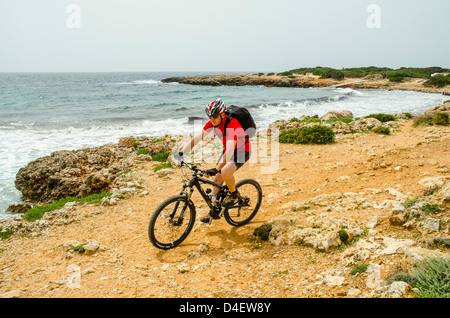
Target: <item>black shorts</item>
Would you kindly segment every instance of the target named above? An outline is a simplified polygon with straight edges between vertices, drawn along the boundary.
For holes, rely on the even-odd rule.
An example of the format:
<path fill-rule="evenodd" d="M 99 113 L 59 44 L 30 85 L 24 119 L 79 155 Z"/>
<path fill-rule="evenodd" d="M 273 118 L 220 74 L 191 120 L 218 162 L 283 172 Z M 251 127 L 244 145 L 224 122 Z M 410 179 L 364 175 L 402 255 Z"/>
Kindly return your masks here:
<path fill-rule="evenodd" d="M 235 151 L 232 157 L 229 161 L 230 162 L 234 163 L 236 166 L 236 170 L 237 170 L 241 167 L 249 160 L 251 156 L 251 152 L 240 151 L 238 152 Z M 224 153 L 223 151 L 218 160 L 218 163 L 221 162 L 223 156 L 225 152 Z"/>

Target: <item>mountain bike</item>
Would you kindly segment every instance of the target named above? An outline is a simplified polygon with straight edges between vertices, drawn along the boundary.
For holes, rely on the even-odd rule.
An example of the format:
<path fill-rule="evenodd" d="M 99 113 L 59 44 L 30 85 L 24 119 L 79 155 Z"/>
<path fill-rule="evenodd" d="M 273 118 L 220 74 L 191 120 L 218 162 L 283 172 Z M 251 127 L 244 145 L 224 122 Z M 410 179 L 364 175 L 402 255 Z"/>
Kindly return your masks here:
<path fill-rule="evenodd" d="M 260 207 L 262 200 L 262 190 L 260 185 L 256 180 L 248 178 L 238 181 L 235 186 L 238 190 L 240 195 L 235 204 L 227 207 L 222 206 L 222 202 L 230 192 L 227 186 L 218 184 L 204 177 L 206 171 L 201 169 L 194 165 L 186 162 L 182 159 L 179 163 L 183 173 L 183 188 L 179 195 L 172 196 L 163 201 L 156 209 L 150 219 L 148 229 L 148 235 L 151 242 L 155 247 L 166 250 L 176 247 L 185 240 L 191 231 L 194 225 L 196 217 L 196 210 L 195 205 L 191 199 L 194 189 L 197 189 L 211 211 L 218 211 L 218 217 L 223 216 L 227 223 L 233 226 L 241 226 L 250 222 L 256 215 Z M 215 207 L 213 204 L 213 197 L 211 188 L 203 189 L 202 185 L 218 186 L 221 190 L 216 194 Z M 183 168 L 186 167 L 193 171 L 190 179 Z"/>

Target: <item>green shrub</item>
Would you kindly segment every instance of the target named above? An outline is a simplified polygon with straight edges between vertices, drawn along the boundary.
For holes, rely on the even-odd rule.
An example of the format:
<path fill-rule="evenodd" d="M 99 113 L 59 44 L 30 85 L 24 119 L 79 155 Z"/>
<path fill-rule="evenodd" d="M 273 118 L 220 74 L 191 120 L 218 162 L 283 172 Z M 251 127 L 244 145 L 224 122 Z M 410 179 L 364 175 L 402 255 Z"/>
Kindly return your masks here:
<path fill-rule="evenodd" d="M 437 237 L 433 239 L 433 243 L 437 245 L 441 245 L 445 247 L 450 247 L 450 240 L 449 238 L 441 237 Z"/>
<path fill-rule="evenodd" d="M 349 237 L 348 232 L 343 229 L 342 229 L 338 231 L 339 239 L 340 237 L 341 242 L 345 243 L 348 239 Z"/>
<path fill-rule="evenodd" d="M 390 132 L 390 128 L 381 126 L 379 127 L 378 127 L 372 130 L 373 131 L 376 133 L 387 135 L 390 135 L 391 131 Z"/>
<path fill-rule="evenodd" d="M 149 152 L 149 150 L 145 148 L 142 148 L 138 150 L 136 154 L 139 155 L 144 154 L 148 154 Z"/>
<path fill-rule="evenodd" d="M 306 124 L 315 123 L 320 123 L 321 121 L 321 119 L 319 118 L 307 118 L 301 121 L 302 122 Z"/>
<path fill-rule="evenodd" d="M 10 237 L 12 235 L 13 231 L 12 229 L 8 229 L 4 230 L 2 229 L 4 228 L 0 227 L 0 239 L 6 239 Z"/>
<path fill-rule="evenodd" d="M 322 72 L 321 78 L 330 78 L 338 80 L 341 80 L 345 78 L 345 76 L 343 72 L 339 70 L 331 69 L 329 69 Z"/>
<path fill-rule="evenodd" d="M 391 82 L 401 82 L 407 77 L 409 77 L 408 74 L 401 72 L 392 72 L 388 74 L 387 77 Z"/>
<path fill-rule="evenodd" d="M 418 116 L 413 120 L 413 125 L 414 127 L 426 125 L 432 126 L 433 125 L 446 125 L 450 124 L 449 114 L 441 112 L 435 112 L 437 113 L 426 114 Z"/>
<path fill-rule="evenodd" d="M 166 151 L 165 151 L 152 156 L 152 159 L 153 161 L 166 162 L 170 154 L 170 150 Z"/>
<path fill-rule="evenodd" d="M 422 84 L 426 87 L 436 87 L 441 88 L 447 85 L 450 85 L 450 75 L 445 75 L 447 76 L 441 75 L 437 75 L 433 77 L 432 77 Z"/>
<path fill-rule="evenodd" d="M 418 297 L 423 298 L 450 298 L 450 259 L 439 257 L 429 257 L 418 263 L 412 269 L 412 273 L 397 273 L 389 277 L 386 282 L 390 283 L 397 281 L 402 281 L 408 284 L 412 287 L 418 289 Z"/>
<path fill-rule="evenodd" d="M 351 273 L 351 275 L 356 275 L 358 273 L 362 273 L 366 272 L 367 269 L 369 265 L 367 264 L 358 264 L 360 265 L 356 265 L 352 268 Z"/>
<path fill-rule="evenodd" d="M 418 264 L 416 268 L 414 268 L 412 274 L 417 280 L 416 284 L 412 287 L 418 288 L 419 292 L 419 297 L 424 298 L 450 298 L 450 259 L 438 257 L 431 258 L 428 258 Z"/>
<path fill-rule="evenodd" d="M 437 204 L 433 204 L 425 203 L 421 208 L 422 211 L 429 214 L 430 213 L 436 213 L 440 211 L 439 206 Z"/>
<path fill-rule="evenodd" d="M 254 235 L 257 239 L 258 238 L 263 241 L 267 241 L 269 239 L 269 235 L 272 229 L 272 225 L 268 223 L 264 223 L 264 224 L 254 230 L 253 237 Z"/>
<path fill-rule="evenodd" d="M 407 208 L 410 207 L 414 206 L 419 200 L 417 199 L 408 199 L 404 201 L 403 206 Z"/>
<path fill-rule="evenodd" d="M 283 76 L 290 76 L 294 74 L 290 71 L 286 71 L 286 72 L 279 73 L 276 75 Z"/>
<path fill-rule="evenodd" d="M 417 280 L 413 275 L 406 273 L 396 273 L 388 278 L 387 281 L 389 284 L 396 281 L 401 281 L 406 283 L 411 286 L 415 286 L 417 284 Z"/>
<path fill-rule="evenodd" d="M 279 142 L 282 143 L 305 144 L 328 144 L 334 142 L 335 134 L 331 128 L 325 126 L 319 125 L 315 125 L 313 126 L 296 128 L 282 132 L 279 136 Z"/>
<path fill-rule="evenodd" d="M 434 114 L 433 119 L 434 124 L 439 125 L 448 125 L 449 123 L 449 114 L 447 113 L 442 112 L 438 112 Z"/>
<path fill-rule="evenodd" d="M 415 117 L 413 121 L 413 125 L 414 127 L 421 126 L 430 126 L 434 125 L 431 115 L 421 115 L 416 117 Z"/>
<path fill-rule="evenodd" d="M 367 116 L 364 117 L 367 118 L 374 118 L 380 121 L 381 122 L 395 121 L 396 119 L 396 117 L 392 115 L 388 114 L 380 113 L 376 114 L 371 114 Z"/>
<path fill-rule="evenodd" d="M 74 252 L 83 253 L 85 252 L 84 245 L 86 244 L 81 244 L 79 245 L 72 248 L 72 249 Z"/>

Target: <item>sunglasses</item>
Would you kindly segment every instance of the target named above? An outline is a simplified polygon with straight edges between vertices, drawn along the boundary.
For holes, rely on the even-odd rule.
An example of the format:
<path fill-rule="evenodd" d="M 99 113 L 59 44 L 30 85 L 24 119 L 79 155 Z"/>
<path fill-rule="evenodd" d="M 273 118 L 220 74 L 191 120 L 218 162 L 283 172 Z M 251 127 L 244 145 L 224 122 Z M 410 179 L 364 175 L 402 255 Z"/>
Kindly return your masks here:
<path fill-rule="evenodd" d="M 219 117 L 220 115 L 220 113 L 216 114 L 209 116 L 210 119 L 215 119 Z"/>

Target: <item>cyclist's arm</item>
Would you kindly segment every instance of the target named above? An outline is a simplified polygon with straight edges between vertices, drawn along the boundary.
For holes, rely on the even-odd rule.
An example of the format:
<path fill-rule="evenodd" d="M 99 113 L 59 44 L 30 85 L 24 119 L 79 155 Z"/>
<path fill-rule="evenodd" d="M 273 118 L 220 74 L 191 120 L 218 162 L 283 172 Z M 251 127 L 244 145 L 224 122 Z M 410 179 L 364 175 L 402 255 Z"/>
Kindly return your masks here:
<path fill-rule="evenodd" d="M 188 152 L 190 150 L 204 138 L 210 131 L 202 130 L 202 131 L 193 137 L 190 142 L 187 143 L 180 151 L 184 154 Z"/>

